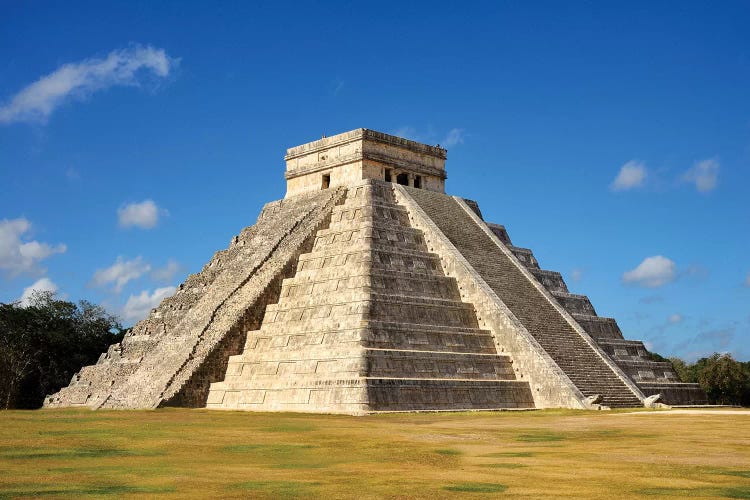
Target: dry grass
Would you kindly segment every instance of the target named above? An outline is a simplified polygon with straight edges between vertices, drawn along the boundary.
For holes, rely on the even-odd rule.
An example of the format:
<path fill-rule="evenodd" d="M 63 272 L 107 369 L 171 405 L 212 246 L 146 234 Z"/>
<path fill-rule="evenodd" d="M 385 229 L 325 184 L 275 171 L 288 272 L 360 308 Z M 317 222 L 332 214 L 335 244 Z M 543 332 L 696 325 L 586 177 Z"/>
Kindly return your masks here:
<path fill-rule="evenodd" d="M 22 412 L 0 412 L 0 498 L 43 496 L 72 497 L 103 497 L 344 498 L 439 498 L 503 496 L 531 497 L 654 498 L 714 497 L 750 498 L 750 415 L 727 411 L 720 414 L 678 414 L 558 411 L 491 413 L 391 414 L 358 417 L 290 414 L 263 414 L 172 409 L 153 411 L 105 411 L 65 410 Z"/>

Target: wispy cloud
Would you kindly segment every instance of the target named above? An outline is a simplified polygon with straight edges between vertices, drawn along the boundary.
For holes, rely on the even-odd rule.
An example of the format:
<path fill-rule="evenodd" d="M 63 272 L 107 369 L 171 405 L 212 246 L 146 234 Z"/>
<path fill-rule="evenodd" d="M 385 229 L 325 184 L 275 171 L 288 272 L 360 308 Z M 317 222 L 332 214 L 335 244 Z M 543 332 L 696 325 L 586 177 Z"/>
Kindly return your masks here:
<path fill-rule="evenodd" d="M 688 171 L 683 174 L 682 179 L 683 181 L 694 184 L 698 191 L 704 193 L 709 192 L 715 189 L 718 183 L 718 177 L 720 165 L 716 158 L 712 158 L 696 162 Z"/>
<path fill-rule="evenodd" d="M 682 315 L 678 313 L 674 313 L 669 316 L 667 320 L 669 324 L 674 324 L 681 323 L 684 319 Z"/>
<path fill-rule="evenodd" d="M 344 89 L 345 85 L 345 81 L 340 78 L 335 78 L 331 83 L 331 93 L 335 96 L 339 95 L 340 92 Z"/>
<path fill-rule="evenodd" d="M 65 174 L 66 178 L 71 181 L 76 181 L 80 179 L 81 177 L 80 172 L 76 169 L 72 167 L 70 167 L 66 169 Z"/>
<path fill-rule="evenodd" d="M 647 170 L 644 163 L 636 160 L 631 160 L 624 164 L 620 169 L 619 173 L 611 184 L 610 189 L 614 191 L 623 191 L 632 189 L 642 187 L 647 176 Z"/>
<path fill-rule="evenodd" d="M 21 307 L 29 307 L 31 300 L 35 293 L 43 292 L 47 291 L 52 292 L 57 292 L 58 286 L 48 278 L 45 277 L 38 280 L 28 287 L 24 288 L 23 292 L 19 300 Z"/>
<path fill-rule="evenodd" d="M 150 276 L 155 280 L 162 282 L 167 282 L 171 280 L 182 268 L 178 262 L 170 258 L 167 263 L 164 267 L 154 269 Z"/>
<path fill-rule="evenodd" d="M 67 249 L 65 244 L 52 245 L 34 240 L 24 241 L 24 236 L 31 230 L 32 224 L 25 218 L 0 220 L 0 269 L 5 271 L 12 276 L 24 273 L 35 273 L 44 271 L 39 267 L 38 263 L 56 253 L 64 253 Z"/>
<path fill-rule="evenodd" d="M 86 59 L 80 62 L 65 64 L 53 72 L 28 85 L 8 100 L 8 102 L 0 107 L 0 123 L 29 122 L 45 123 L 53 112 L 64 103 L 71 100 L 84 100 L 96 92 L 115 86 L 140 86 L 145 77 L 166 78 L 179 61 L 169 57 L 163 49 L 137 45 L 130 48 L 112 51 L 104 59 L 98 58 Z"/>
<path fill-rule="evenodd" d="M 584 272 L 582 269 L 578 268 L 574 268 L 570 273 L 569 275 L 571 280 L 575 282 L 579 282 L 583 277 Z"/>
<path fill-rule="evenodd" d="M 138 203 L 130 203 L 122 206 L 117 210 L 119 226 L 124 228 L 131 227 L 138 227 L 144 229 L 152 229 L 158 224 L 160 215 L 168 215 L 168 211 L 160 207 L 152 200 L 148 199 Z"/>
<path fill-rule="evenodd" d="M 440 144 L 445 147 L 452 147 L 464 143 L 465 135 L 464 129 L 454 128 L 449 131 Z"/>
<path fill-rule="evenodd" d="M 114 264 L 104 269 L 99 269 L 95 272 L 91 281 L 92 286 L 102 287 L 114 284 L 113 290 L 117 293 L 121 292 L 124 286 L 129 282 L 139 278 L 151 270 L 151 266 L 143 260 L 140 256 L 131 260 L 125 260 L 122 256 L 118 256 Z"/>
<path fill-rule="evenodd" d="M 750 287 L 750 273 L 748 273 L 748 275 L 746 276 L 745 283 L 744 281 L 745 286 Z"/>
<path fill-rule="evenodd" d="M 408 126 L 402 126 L 390 132 L 391 134 L 395 136 L 412 140 L 417 141 L 421 140 L 420 136 L 415 128 L 407 125 Z"/>
<path fill-rule="evenodd" d="M 176 287 L 171 286 L 154 289 L 153 293 L 146 290 L 141 291 L 139 295 L 130 295 L 123 309 L 123 315 L 126 320 L 131 321 L 138 321 L 145 318 L 153 308 L 157 307 L 162 300 L 174 294 Z"/>
<path fill-rule="evenodd" d="M 651 296 L 646 296 L 639 299 L 639 303 L 648 304 L 654 304 L 663 303 L 665 298 L 659 295 L 649 295 Z"/>
<path fill-rule="evenodd" d="M 636 268 L 626 272 L 622 275 L 623 282 L 627 284 L 632 284 L 649 288 L 654 288 L 662 286 L 673 281 L 676 276 L 676 267 L 673 260 L 660 255 L 645 258 Z"/>

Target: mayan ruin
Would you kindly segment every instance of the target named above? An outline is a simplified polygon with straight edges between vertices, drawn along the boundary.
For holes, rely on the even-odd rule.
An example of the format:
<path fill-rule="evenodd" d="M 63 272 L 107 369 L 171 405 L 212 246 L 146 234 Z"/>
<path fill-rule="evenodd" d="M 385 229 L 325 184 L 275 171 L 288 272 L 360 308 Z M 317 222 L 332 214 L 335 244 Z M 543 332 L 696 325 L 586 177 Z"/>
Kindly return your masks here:
<path fill-rule="evenodd" d="M 192 275 L 117 344 L 112 345 L 94 365 L 84 367 L 63 390 L 46 398 L 45 406 L 130 409 L 174 406 L 232 410 L 362 414 L 385 411 L 473 410 L 552 408 L 595 409 L 648 406 L 657 398 L 666 405 L 705 405 L 707 397 L 697 384 L 681 383 L 669 362 L 655 361 L 641 341 L 626 339 L 614 318 L 600 317 L 588 297 L 570 293 L 560 273 L 541 268 L 530 249 L 515 246 L 504 226 L 483 220 L 479 203 L 446 194 L 446 150 L 367 129 L 359 129 L 289 148 L 286 155 L 286 197 L 266 204 L 255 224 L 244 229 L 198 273 Z"/>

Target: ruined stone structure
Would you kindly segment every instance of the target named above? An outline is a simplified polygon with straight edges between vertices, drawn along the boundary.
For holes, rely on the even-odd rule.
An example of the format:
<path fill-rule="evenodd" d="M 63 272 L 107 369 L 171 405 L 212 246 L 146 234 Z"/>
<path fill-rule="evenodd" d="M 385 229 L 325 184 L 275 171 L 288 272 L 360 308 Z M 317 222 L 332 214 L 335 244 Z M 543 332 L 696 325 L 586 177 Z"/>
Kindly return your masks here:
<path fill-rule="evenodd" d="M 256 224 L 242 231 L 230 244 L 133 329 L 120 344 L 112 345 L 95 365 L 84 367 L 66 388 L 46 399 L 46 407 L 139 408 L 178 406 L 265 411 L 330 412 L 356 414 L 378 411 L 446 410 L 568 407 L 573 408 L 634 407 L 652 402 L 655 393 L 667 404 L 705 404 L 706 398 L 697 385 L 681 383 L 669 363 L 654 361 L 641 341 L 625 340 L 614 319 L 599 317 L 587 297 L 569 293 L 560 273 L 541 269 L 530 250 L 514 246 L 503 226 L 483 221 L 477 203 L 444 194 L 446 150 L 363 128 L 289 149 L 286 156 L 287 197 L 265 206 Z"/>

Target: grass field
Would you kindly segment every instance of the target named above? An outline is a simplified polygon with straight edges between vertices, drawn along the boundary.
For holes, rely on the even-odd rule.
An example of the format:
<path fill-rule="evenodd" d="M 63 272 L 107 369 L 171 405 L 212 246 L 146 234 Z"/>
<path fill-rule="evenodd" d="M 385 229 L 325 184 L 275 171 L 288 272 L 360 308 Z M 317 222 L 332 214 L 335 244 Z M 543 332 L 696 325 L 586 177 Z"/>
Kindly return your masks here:
<path fill-rule="evenodd" d="M 441 498 L 501 496 L 531 497 L 652 498 L 717 497 L 750 499 L 750 414 L 744 411 L 685 415 L 674 411 L 608 412 L 563 411 L 414 414 L 383 414 L 364 417 L 288 414 L 265 414 L 169 409 L 154 411 L 115 411 L 60 410 L 0 412 L 0 498 L 49 496 L 77 498 L 87 496 L 137 497 L 308 498 Z"/>

